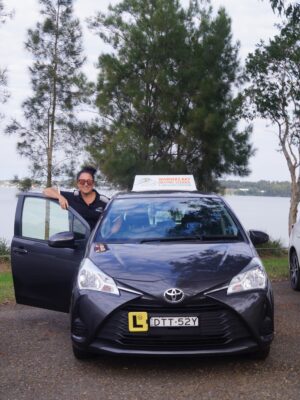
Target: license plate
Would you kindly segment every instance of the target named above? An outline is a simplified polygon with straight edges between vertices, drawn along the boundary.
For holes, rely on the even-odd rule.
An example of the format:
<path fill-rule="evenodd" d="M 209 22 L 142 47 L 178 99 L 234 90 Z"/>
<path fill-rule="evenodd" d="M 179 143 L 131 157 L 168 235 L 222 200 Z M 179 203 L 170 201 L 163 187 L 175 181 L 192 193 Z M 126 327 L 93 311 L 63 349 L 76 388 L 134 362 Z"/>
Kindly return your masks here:
<path fill-rule="evenodd" d="M 163 327 L 195 327 L 199 326 L 199 321 L 198 317 L 192 316 L 187 316 L 183 317 L 151 317 L 150 320 L 150 327 L 156 327 L 154 328 Z"/>

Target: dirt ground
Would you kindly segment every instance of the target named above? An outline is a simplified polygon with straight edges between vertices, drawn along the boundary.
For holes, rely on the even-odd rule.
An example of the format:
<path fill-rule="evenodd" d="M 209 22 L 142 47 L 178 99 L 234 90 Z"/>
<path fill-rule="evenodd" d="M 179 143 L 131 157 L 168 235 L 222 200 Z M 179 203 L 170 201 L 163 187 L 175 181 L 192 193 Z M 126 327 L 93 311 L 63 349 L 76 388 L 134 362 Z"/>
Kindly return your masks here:
<path fill-rule="evenodd" d="M 300 398 L 300 294 L 291 290 L 287 281 L 273 283 L 275 298 L 275 312 L 276 334 L 269 357 L 264 361 L 256 361 L 245 357 L 234 357 L 169 359 L 127 358 L 99 357 L 82 363 L 73 357 L 69 335 L 69 317 L 65 314 L 12 304 L 0 306 L 0 400 L 30 400 L 41 399 L 45 400 L 94 399 L 207 399 L 268 399 L 295 400 Z"/>

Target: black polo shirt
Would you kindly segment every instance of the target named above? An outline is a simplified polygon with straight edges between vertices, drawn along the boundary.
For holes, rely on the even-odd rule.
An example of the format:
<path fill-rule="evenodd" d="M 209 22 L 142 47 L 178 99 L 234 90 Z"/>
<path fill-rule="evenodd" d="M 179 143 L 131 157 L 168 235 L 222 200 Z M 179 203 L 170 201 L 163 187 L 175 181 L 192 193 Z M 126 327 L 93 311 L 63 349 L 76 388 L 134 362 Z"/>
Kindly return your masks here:
<path fill-rule="evenodd" d="M 87 205 L 83 199 L 80 192 L 77 189 L 73 192 L 61 191 L 60 194 L 66 198 L 70 206 L 78 212 L 88 223 L 92 229 L 93 229 L 106 206 L 109 200 L 106 196 L 99 194 L 95 189 L 96 195 L 95 200 L 91 204 Z"/>

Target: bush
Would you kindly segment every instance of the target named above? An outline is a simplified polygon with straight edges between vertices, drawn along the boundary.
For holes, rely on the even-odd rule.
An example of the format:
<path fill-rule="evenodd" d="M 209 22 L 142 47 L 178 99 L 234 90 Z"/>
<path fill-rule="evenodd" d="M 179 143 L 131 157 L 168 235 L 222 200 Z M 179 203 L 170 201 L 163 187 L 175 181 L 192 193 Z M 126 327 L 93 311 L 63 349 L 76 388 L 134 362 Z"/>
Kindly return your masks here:
<path fill-rule="evenodd" d="M 0 238 L 0 262 L 4 260 L 5 261 L 9 260 L 10 256 L 10 248 L 6 239 L 2 238 Z"/>
<path fill-rule="evenodd" d="M 270 240 L 266 243 L 255 246 L 260 256 L 283 256 L 287 255 L 287 248 L 285 248 L 281 240 L 279 239 L 274 239 L 270 238 Z"/>

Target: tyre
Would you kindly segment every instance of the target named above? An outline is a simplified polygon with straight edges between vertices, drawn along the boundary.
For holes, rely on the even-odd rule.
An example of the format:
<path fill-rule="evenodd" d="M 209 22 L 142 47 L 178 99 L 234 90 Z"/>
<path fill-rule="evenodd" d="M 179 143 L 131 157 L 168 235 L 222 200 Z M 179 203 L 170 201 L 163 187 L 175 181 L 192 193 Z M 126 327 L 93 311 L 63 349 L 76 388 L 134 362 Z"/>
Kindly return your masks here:
<path fill-rule="evenodd" d="M 81 360 L 85 360 L 91 358 L 91 353 L 88 352 L 84 350 L 78 348 L 73 345 L 72 346 L 73 353 L 76 359 Z"/>
<path fill-rule="evenodd" d="M 289 262 L 290 278 L 291 287 L 295 290 L 299 291 L 300 289 L 300 273 L 299 262 L 296 251 L 294 249 L 291 253 Z"/>

